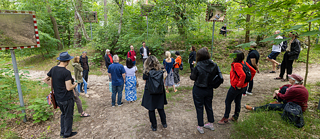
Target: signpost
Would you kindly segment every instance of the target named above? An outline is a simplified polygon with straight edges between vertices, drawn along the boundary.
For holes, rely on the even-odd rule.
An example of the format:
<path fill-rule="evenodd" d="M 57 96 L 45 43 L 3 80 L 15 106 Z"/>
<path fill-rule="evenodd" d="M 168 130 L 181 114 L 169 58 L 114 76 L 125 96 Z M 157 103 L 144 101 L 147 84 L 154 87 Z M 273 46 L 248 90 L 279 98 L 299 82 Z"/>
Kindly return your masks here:
<path fill-rule="evenodd" d="M 206 21 L 209 22 L 213 22 L 212 40 L 211 53 L 211 59 L 213 55 L 214 34 L 215 22 L 223 22 L 225 18 L 226 12 L 226 8 L 224 6 L 217 4 L 208 4 L 207 6 L 206 17 Z"/>
<path fill-rule="evenodd" d="M 0 38 L 6 38 L 5 40 L 0 43 L 0 50 L 10 50 L 11 54 L 12 62 L 14 70 L 15 78 L 17 86 L 18 94 L 19 94 L 20 106 L 24 107 L 23 95 L 21 87 L 19 75 L 14 49 L 36 48 L 40 47 L 40 43 L 37 24 L 35 13 L 34 11 L 18 11 L 0 10 Z M 26 116 L 25 114 L 23 121 L 26 122 Z M 25 113 L 25 110 L 22 110 L 22 113 Z"/>
<path fill-rule="evenodd" d="M 82 19 L 84 19 L 84 22 L 89 22 L 90 23 L 91 37 L 91 41 L 93 39 L 92 34 L 92 22 L 97 23 L 98 22 L 97 13 L 96 11 L 90 11 L 92 12 L 86 11 L 85 10 L 84 16 L 86 16 Z"/>
<path fill-rule="evenodd" d="M 146 16 L 147 22 L 147 41 L 148 39 L 148 16 L 149 12 L 151 12 L 154 6 L 155 5 L 152 5 L 148 4 L 148 1 L 146 1 L 146 4 L 142 4 L 141 7 L 141 16 Z"/>

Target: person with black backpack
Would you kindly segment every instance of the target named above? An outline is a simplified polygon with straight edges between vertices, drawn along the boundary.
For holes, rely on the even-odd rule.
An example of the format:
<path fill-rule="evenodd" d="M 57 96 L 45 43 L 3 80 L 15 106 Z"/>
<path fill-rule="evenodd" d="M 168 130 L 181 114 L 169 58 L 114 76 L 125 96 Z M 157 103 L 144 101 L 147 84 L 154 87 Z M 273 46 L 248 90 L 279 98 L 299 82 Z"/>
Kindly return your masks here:
<path fill-rule="evenodd" d="M 303 77 L 297 74 L 292 74 L 288 76 L 290 84 L 285 85 L 279 88 L 281 89 L 275 91 L 273 95 L 274 97 L 277 101 L 273 102 L 272 103 L 257 107 L 253 107 L 246 105 L 244 105 L 245 108 L 249 110 L 255 110 L 253 111 L 264 110 L 269 110 L 282 111 L 287 103 L 289 102 L 293 102 L 301 106 L 303 112 L 307 109 L 308 105 L 307 106 L 308 98 L 309 94 L 307 89 L 302 85 L 303 83 Z"/>
<path fill-rule="evenodd" d="M 164 85 L 163 78 L 163 74 L 164 72 L 158 60 L 155 56 L 149 56 L 146 60 L 144 64 L 143 78 L 146 82 L 143 96 L 142 101 L 142 106 L 149 110 L 149 117 L 151 124 L 151 129 L 154 131 L 158 130 L 157 129 L 157 123 L 155 113 L 155 109 L 157 109 L 158 110 L 163 128 L 167 128 L 166 117 L 164 109 L 164 105 L 168 104 L 167 103 L 166 95 Z"/>
<path fill-rule="evenodd" d="M 253 68 L 247 63 L 243 61 L 244 59 L 244 53 L 241 51 L 237 50 L 233 52 L 236 54 L 236 58 L 234 58 L 233 62 L 231 65 L 230 78 L 231 86 L 228 91 L 225 101 L 225 110 L 224 117 L 217 123 L 221 125 L 229 123 L 227 122 L 229 121 L 233 121 L 234 123 L 238 119 L 241 107 L 241 100 L 243 92 L 245 92 L 248 84 L 253 78 L 255 76 L 256 70 Z M 231 109 L 231 104 L 233 100 L 235 103 L 235 112 L 234 114 L 230 119 L 229 116 Z"/>
<path fill-rule="evenodd" d="M 198 49 L 196 56 L 197 56 L 196 60 L 198 64 L 197 65 L 194 69 L 190 76 L 190 79 L 196 81 L 194 82 L 193 91 L 192 89 L 194 103 L 196 110 L 198 122 L 198 126 L 197 129 L 202 135 L 204 132 L 203 128 L 207 128 L 211 130 L 214 130 L 213 124 L 214 120 L 212 105 L 213 93 L 213 88 L 216 88 L 223 82 L 223 80 L 222 74 L 218 74 L 222 72 L 219 72 L 219 68 L 216 63 L 215 63 L 210 59 L 210 55 L 207 49 L 203 48 L 199 50 Z M 206 112 L 208 120 L 209 123 L 205 124 L 204 125 L 203 118 L 203 107 L 205 107 Z M 218 80 L 218 77 L 222 82 L 216 83 L 214 82 L 215 76 Z"/>
<path fill-rule="evenodd" d="M 180 52 L 178 51 L 175 52 L 176 57 L 174 67 L 174 79 L 175 87 L 181 86 L 180 85 L 180 81 L 179 70 L 181 70 L 181 66 L 183 69 L 182 65 L 183 67 L 182 63 L 182 59 L 180 55 Z"/>

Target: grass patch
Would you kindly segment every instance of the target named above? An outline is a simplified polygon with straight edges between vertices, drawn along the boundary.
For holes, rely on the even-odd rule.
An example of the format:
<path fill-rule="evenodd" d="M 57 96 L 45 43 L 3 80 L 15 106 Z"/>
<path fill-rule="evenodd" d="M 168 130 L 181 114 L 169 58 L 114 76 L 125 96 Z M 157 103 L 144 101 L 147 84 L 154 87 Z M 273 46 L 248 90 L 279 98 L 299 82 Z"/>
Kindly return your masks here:
<path fill-rule="evenodd" d="M 82 114 L 78 113 L 78 109 L 76 104 L 75 103 L 74 112 L 75 113 L 73 117 L 73 122 L 76 122 L 81 121 L 81 117 L 79 116 Z M 81 96 L 79 96 L 80 100 L 81 100 L 82 104 L 83 111 L 85 111 L 88 106 L 86 103 L 86 100 Z"/>
<path fill-rule="evenodd" d="M 179 101 L 179 100 L 172 98 L 175 96 L 181 93 L 184 93 L 189 91 L 192 90 L 193 86 L 184 86 L 180 87 L 176 87 L 176 89 L 179 91 L 175 92 L 174 91 L 172 87 L 168 87 L 170 88 L 168 89 L 170 93 L 166 93 L 166 98 L 169 100 L 175 100 Z"/>
<path fill-rule="evenodd" d="M 297 128 L 293 125 L 281 119 L 282 112 L 272 111 L 252 112 L 241 121 L 233 125 L 235 132 L 232 133 L 231 137 L 234 138 L 320 138 L 320 111 L 316 108 L 318 104 L 319 98 L 319 93 L 320 83 L 318 82 L 314 85 L 307 85 L 306 87 L 309 92 L 309 100 L 308 104 L 309 106 L 307 110 L 303 115 L 304 116 L 305 126 L 302 128 Z M 265 100 L 269 102 L 271 101 Z"/>
<path fill-rule="evenodd" d="M 21 139 L 21 137 L 19 137 L 17 133 L 8 129 L 3 129 L 5 130 L 0 130 L 0 138 L 3 139 Z"/>

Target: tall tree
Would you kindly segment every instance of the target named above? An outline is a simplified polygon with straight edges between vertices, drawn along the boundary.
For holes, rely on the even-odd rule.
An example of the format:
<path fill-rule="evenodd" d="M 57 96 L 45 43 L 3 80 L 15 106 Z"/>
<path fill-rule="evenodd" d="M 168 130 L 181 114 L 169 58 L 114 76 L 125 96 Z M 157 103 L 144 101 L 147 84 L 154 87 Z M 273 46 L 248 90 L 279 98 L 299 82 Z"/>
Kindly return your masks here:
<path fill-rule="evenodd" d="M 74 16 L 75 20 L 74 33 L 74 47 L 81 47 L 81 40 L 82 36 L 80 31 L 81 25 L 80 20 L 79 22 L 79 18 L 82 18 L 77 15 L 80 15 L 81 15 L 82 7 L 82 0 L 75 0 L 75 18 Z M 78 11 L 78 14 L 77 13 Z"/>
<path fill-rule="evenodd" d="M 57 23 L 55 17 L 53 16 L 51 8 L 49 4 L 48 0 L 46 0 L 46 7 L 50 17 L 50 19 L 53 25 L 54 34 L 56 39 L 60 41 L 58 45 L 58 48 L 56 49 L 60 50 L 63 49 L 63 45 L 62 45 L 60 37 Z"/>

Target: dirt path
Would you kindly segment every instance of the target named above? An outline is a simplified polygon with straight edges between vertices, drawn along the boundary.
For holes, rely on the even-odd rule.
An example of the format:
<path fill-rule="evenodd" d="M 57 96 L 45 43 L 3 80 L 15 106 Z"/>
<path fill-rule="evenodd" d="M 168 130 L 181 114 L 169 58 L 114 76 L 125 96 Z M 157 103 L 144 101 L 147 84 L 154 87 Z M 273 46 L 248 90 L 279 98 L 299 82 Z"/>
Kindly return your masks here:
<path fill-rule="evenodd" d="M 141 106 L 144 84 L 140 75 L 139 80 L 140 86 L 138 89 L 138 101 L 129 104 L 125 99 L 123 92 L 123 98 L 124 106 L 111 108 L 111 94 L 108 90 L 107 80 L 107 76 L 101 76 L 89 75 L 89 88 L 88 92 L 91 97 L 86 99 L 89 106 L 86 111 L 92 115 L 88 118 L 84 118 L 80 121 L 73 124 L 74 130 L 78 132 L 78 135 L 73 138 L 120 138 L 124 139 L 131 138 L 210 138 L 230 138 L 231 124 L 225 125 L 218 125 L 217 121 L 221 119 L 224 113 L 225 106 L 224 101 L 230 84 L 229 75 L 223 75 L 226 82 L 214 92 L 213 104 L 215 123 L 214 122 L 215 131 L 205 130 L 205 134 L 199 134 L 196 129 L 197 124 L 196 113 L 193 102 L 192 95 L 192 90 L 185 90 L 169 99 L 168 100 L 168 105 L 165 106 L 168 128 L 162 128 L 159 117 L 157 114 L 158 130 L 155 132 L 151 131 L 150 124 L 148 116 L 148 112 L 145 108 Z M 242 97 L 242 105 L 246 104 L 257 105 L 267 97 L 272 95 L 273 90 L 288 82 L 275 81 L 273 78 L 278 76 L 279 73 L 273 74 L 264 72 L 256 75 L 254 79 L 255 82 L 253 92 L 253 96 Z M 319 81 L 320 76 L 317 71 L 320 71 L 320 65 L 311 65 L 309 69 L 308 83 L 314 83 Z M 56 119 L 53 126 L 51 128 L 52 132 L 46 135 L 49 137 L 56 138 L 60 135 L 59 120 Z M 47 71 L 30 71 L 29 77 L 36 80 L 40 78 L 44 77 Z M 186 75 L 181 78 L 181 86 L 192 86 L 193 82 Z M 293 70 L 294 72 L 304 76 L 305 71 L 305 67 L 301 66 Z M 247 110 L 241 109 L 240 120 L 249 112 Z M 31 138 L 29 137 L 24 136 L 23 132 L 18 132 L 25 138 Z M 233 114 L 234 106 L 233 102 L 231 114 Z M 204 116 L 205 120 L 206 123 L 206 116 Z M 33 132 L 29 129 L 28 132 Z M 40 130 L 35 128 L 34 130 Z"/>

